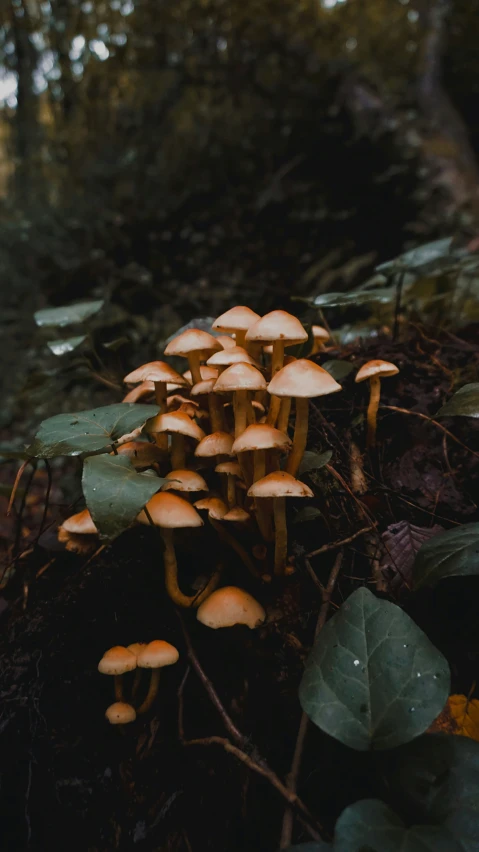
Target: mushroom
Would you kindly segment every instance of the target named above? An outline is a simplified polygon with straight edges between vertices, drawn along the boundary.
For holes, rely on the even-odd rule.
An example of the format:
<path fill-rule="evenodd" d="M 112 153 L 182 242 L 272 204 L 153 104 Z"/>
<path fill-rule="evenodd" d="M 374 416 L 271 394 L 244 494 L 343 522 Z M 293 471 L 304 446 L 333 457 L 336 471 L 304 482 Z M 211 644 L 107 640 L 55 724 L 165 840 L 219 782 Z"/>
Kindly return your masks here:
<path fill-rule="evenodd" d="M 235 461 L 224 461 L 216 465 L 215 472 L 226 475 L 226 490 L 228 507 L 231 509 L 236 506 L 236 487 L 235 480 L 239 477 L 241 477 L 241 469 L 239 463 Z"/>
<path fill-rule="evenodd" d="M 121 724 L 126 724 L 136 720 L 136 711 L 131 705 L 122 701 L 118 701 L 108 707 L 106 711 L 105 716 L 109 723 L 114 725 Z"/>
<path fill-rule="evenodd" d="M 98 665 L 98 671 L 103 674 L 114 676 L 115 697 L 118 702 L 121 702 L 123 698 L 123 692 L 122 675 L 136 668 L 137 662 L 135 654 L 123 646 L 114 646 L 105 652 Z"/>
<path fill-rule="evenodd" d="M 64 521 L 57 531 L 57 535 L 58 541 L 64 544 L 67 551 L 79 553 L 87 553 L 93 549 L 98 541 L 98 531 L 91 517 L 90 510 L 86 509 L 81 512 L 74 515 Z"/>
<path fill-rule="evenodd" d="M 235 439 L 239 437 L 246 428 L 248 423 L 249 393 L 253 391 L 267 389 L 266 381 L 260 372 L 253 365 L 241 362 L 231 365 L 217 378 L 214 388 L 215 392 L 220 393 L 234 392 Z"/>
<path fill-rule="evenodd" d="M 216 590 L 199 608 L 197 612 L 197 619 L 204 625 L 213 629 L 234 626 L 240 624 L 253 629 L 259 626 L 265 621 L 266 613 L 262 606 L 248 593 L 239 587 L 228 586 Z"/>
<path fill-rule="evenodd" d="M 222 345 L 223 349 L 229 349 L 234 347 L 237 345 L 235 339 L 227 335 L 217 335 L 216 338 L 218 342 Z"/>
<path fill-rule="evenodd" d="M 155 396 L 156 402 L 160 410 L 159 414 L 166 412 L 167 383 L 174 383 L 180 386 L 187 386 L 186 380 L 166 362 L 158 361 L 154 361 L 143 365 L 130 373 L 124 378 L 124 382 L 128 384 L 138 384 L 150 381 L 154 383 Z"/>
<path fill-rule="evenodd" d="M 252 365 L 259 369 L 261 365 L 241 346 L 234 346 L 236 347 L 214 353 L 208 360 L 206 365 L 218 368 L 220 375 L 226 367 L 236 363 L 247 363 Z"/>
<path fill-rule="evenodd" d="M 160 677 L 160 668 L 175 664 L 179 658 L 179 652 L 174 646 L 167 642 L 162 640 L 154 640 L 141 648 L 138 654 L 137 660 L 137 664 L 140 669 L 151 669 L 151 674 L 148 692 L 144 700 L 137 711 L 137 716 L 146 713 L 150 708 L 157 694 Z"/>
<path fill-rule="evenodd" d="M 121 455 L 126 455 L 130 460 L 133 466 L 138 469 L 147 468 L 162 460 L 164 454 L 161 449 L 155 444 L 148 441 L 130 441 L 118 447 L 116 454 Z"/>
<path fill-rule="evenodd" d="M 173 469 L 183 469 L 185 465 L 186 454 L 185 437 L 191 438 L 197 442 L 201 441 L 205 434 L 201 428 L 184 412 L 180 411 L 176 411 L 158 415 L 147 422 L 147 429 L 150 434 L 167 433 L 171 435 L 171 460 Z"/>
<path fill-rule="evenodd" d="M 150 381 L 143 381 L 131 390 L 126 394 L 122 401 L 124 403 L 135 403 L 139 400 L 144 398 L 145 396 L 149 396 L 153 394 L 155 390 L 154 382 Z"/>
<path fill-rule="evenodd" d="M 189 493 L 208 491 L 208 485 L 202 476 L 195 471 L 186 469 L 174 470 L 165 475 L 166 481 L 160 490 L 164 491 L 177 491 Z"/>
<path fill-rule="evenodd" d="M 250 520 L 250 516 L 248 512 L 239 506 L 235 506 L 229 510 L 225 516 L 223 517 L 223 521 L 238 523 L 245 523 Z"/>
<path fill-rule="evenodd" d="M 218 574 L 214 574 L 207 585 L 200 594 L 191 597 L 182 593 L 178 585 L 177 562 L 174 545 L 173 532 L 175 528 L 189 528 L 202 526 L 203 522 L 195 509 L 187 501 L 176 495 L 168 492 L 159 492 L 150 499 L 145 508 L 138 516 L 138 522 L 146 524 L 152 523 L 160 528 L 165 548 L 164 555 L 165 577 L 166 589 L 171 599 L 178 605 L 184 607 L 198 606 L 216 585 Z"/>
<path fill-rule="evenodd" d="M 76 534 L 89 535 L 98 534 L 98 530 L 94 523 L 89 510 L 86 507 L 84 510 L 71 516 L 65 520 L 59 528 L 67 532 Z"/>
<path fill-rule="evenodd" d="M 312 349 L 310 354 L 312 355 L 324 350 L 324 345 L 330 338 L 330 334 L 327 329 L 319 325 L 312 325 L 312 333 L 314 341 Z"/>
<path fill-rule="evenodd" d="M 213 378 L 217 378 L 218 374 L 218 369 L 214 367 L 209 366 L 203 363 L 200 367 L 200 373 L 201 381 Z M 187 370 L 183 375 L 190 385 L 195 384 L 192 375 L 191 370 Z"/>
<path fill-rule="evenodd" d="M 247 331 L 246 341 L 272 342 L 273 346 L 271 366 L 271 374 L 272 378 L 283 367 L 285 347 L 300 344 L 308 339 L 308 334 L 298 319 L 292 315 L 282 310 L 277 310 L 269 313 L 264 316 Z M 271 399 L 267 420 L 269 425 L 275 426 L 279 413 L 280 399 Z"/>
<path fill-rule="evenodd" d="M 369 379 L 370 383 L 370 398 L 367 413 L 367 447 L 374 447 L 376 442 L 377 416 L 380 398 L 380 389 L 381 379 L 389 376 L 396 375 L 399 371 L 398 367 L 390 362 L 379 360 L 372 360 L 363 365 L 359 370 L 354 381 L 358 383 Z"/>
<path fill-rule="evenodd" d="M 340 391 L 341 387 L 328 372 L 313 362 L 306 359 L 298 359 L 283 367 L 273 378 L 268 387 L 268 392 L 280 398 L 289 397 L 294 397 L 296 409 L 293 449 L 288 459 L 286 469 L 293 477 L 297 473 L 307 444 L 309 409 L 308 399 Z"/>
<path fill-rule="evenodd" d="M 217 431 L 203 438 L 198 444 L 195 450 L 195 457 L 204 458 L 223 456 L 233 456 L 232 448 L 234 439 L 229 433 L 221 431 Z"/>
<path fill-rule="evenodd" d="M 211 428 L 213 432 L 224 430 L 225 426 L 223 406 L 217 395 L 215 394 L 213 389 L 217 378 L 202 380 L 202 381 L 194 385 L 191 391 L 191 396 L 198 396 L 207 395 L 208 401 L 209 416 Z"/>
<path fill-rule="evenodd" d="M 259 315 L 246 306 L 235 306 L 224 313 L 214 321 L 212 328 L 215 330 L 229 332 L 235 334 L 236 345 L 244 347 L 245 343 L 245 336 L 248 329 L 260 319 Z"/>
<path fill-rule="evenodd" d="M 302 482 L 296 479 L 285 471 L 275 471 L 254 483 L 249 489 L 248 494 L 256 499 L 273 498 L 275 534 L 275 573 L 279 575 L 284 573 L 287 556 L 287 532 L 285 502 L 286 497 L 310 498 L 314 496 L 310 488 Z"/>
<path fill-rule="evenodd" d="M 207 332 L 196 328 L 191 328 L 186 330 L 169 342 L 164 351 L 165 356 L 178 356 L 187 357 L 192 377 L 192 382 L 195 384 L 202 380 L 200 368 L 200 360 L 206 360 L 212 353 L 222 349 L 221 345 L 216 338 Z"/>

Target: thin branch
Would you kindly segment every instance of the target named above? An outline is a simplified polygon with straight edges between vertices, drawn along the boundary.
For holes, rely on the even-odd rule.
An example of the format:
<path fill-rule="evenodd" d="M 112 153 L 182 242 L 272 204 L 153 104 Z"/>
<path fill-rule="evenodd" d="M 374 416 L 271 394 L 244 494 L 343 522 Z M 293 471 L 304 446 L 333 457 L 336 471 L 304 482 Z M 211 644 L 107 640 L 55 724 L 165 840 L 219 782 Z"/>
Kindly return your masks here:
<path fill-rule="evenodd" d="M 305 555 L 307 560 L 322 553 L 332 550 L 340 548 L 350 543 L 362 535 L 375 529 L 375 525 L 369 525 L 371 526 L 364 527 L 352 535 L 344 539 L 324 545 L 317 549 Z"/>
<path fill-rule="evenodd" d="M 408 415 L 416 416 L 432 424 L 444 432 L 449 437 L 464 449 L 469 452 L 477 458 L 479 458 L 479 454 L 474 451 L 438 422 L 429 416 L 422 413 L 394 406 L 386 405 L 380 405 L 381 409 L 389 410 Z"/>
<path fill-rule="evenodd" d="M 17 472 L 10 496 L 10 498 L 6 513 L 7 517 L 10 515 L 13 505 L 18 487 L 19 483 L 27 465 L 30 463 L 31 459 L 26 459 L 22 464 Z"/>

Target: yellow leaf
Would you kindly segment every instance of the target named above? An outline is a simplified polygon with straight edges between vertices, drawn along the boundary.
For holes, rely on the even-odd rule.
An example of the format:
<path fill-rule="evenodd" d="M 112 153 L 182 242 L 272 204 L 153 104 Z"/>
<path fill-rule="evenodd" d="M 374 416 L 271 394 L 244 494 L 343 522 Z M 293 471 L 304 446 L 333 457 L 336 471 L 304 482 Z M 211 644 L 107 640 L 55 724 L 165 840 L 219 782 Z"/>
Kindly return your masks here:
<path fill-rule="evenodd" d="M 444 709 L 429 729 L 429 733 L 442 732 L 463 736 L 479 741 L 479 699 L 470 699 L 466 696 L 457 694 L 450 696 Z"/>

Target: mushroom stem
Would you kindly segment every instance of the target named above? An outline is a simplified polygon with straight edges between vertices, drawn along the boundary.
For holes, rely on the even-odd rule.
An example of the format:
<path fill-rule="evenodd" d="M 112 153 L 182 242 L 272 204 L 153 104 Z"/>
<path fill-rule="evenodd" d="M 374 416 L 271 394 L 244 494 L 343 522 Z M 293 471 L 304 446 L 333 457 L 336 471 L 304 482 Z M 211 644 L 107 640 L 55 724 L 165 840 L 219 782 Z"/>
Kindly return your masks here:
<path fill-rule="evenodd" d="M 295 397 L 295 426 L 292 450 L 287 462 L 286 471 L 293 476 L 296 476 L 307 445 L 308 429 L 309 403 L 308 398 Z"/>
<path fill-rule="evenodd" d="M 208 404 L 210 417 L 211 431 L 213 432 L 224 431 L 225 429 L 224 414 L 223 407 L 217 395 L 211 392 L 208 396 Z"/>
<path fill-rule="evenodd" d="M 141 680 L 142 670 L 141 668 L 136 668 L 132 686 L 131 695 L 131 702 L 133 703 L 134 698 L 135 698 L 139 688 Z"/>
<path fill-rule="evenodd" d="M 273 541 L 271 521 L 271 501 L 267 498 L 255 499 L 255 510 L 257 523 L 263 538 L 266 541 Z M 253 481 L 255 482 L 262 478 L 266 475 L 266 453 L 265 449 L 255 450 L 253 455 L 254 461 L 254 468 Z"/>
<path fill-rule="evenodd" d="M 275 563 L 274 570 L 276 575 L 283 575 L 287 557 L 287 531 L 286 522 L 285 497 L 275 497 L 273 501 L 274 509 L 275 539 Z"/>
<path fill-rule="evenodd" d="M 284 397 L 281 401 L 278 419 L 277 424 L 277 428 L 284 433 L 287 434 L 291 409 L 292 401 L 290 397 Z"/>
<path fill-rule="evenodd" d="M 234 409 L 235 431 L 235 439 L 239 438 L 243 433 L 247 427 L 248 423 L 248 417 L 247 413 L 249 402 L 247 390 L 242 389 L 234 391 Z"/>
<path fill-rule="evenodd" d="M 200 366 L 200 357 L 199 352 L 192 351 L 188 355 L 188 362 L 192 377 L 192 385 L 196 384 L 202 381 Z"/>
<path fill-rule="evenodd" d="M 123 686 L 122 675 L 114 675 L 114 684 L 115 700 L 118 702 L 123 702 Z"/>
<path fill-rule="evenodd" d="M 232 474 L 227 474 L 227 502 L 229 509 L 233 508 L 236 504 L 236 491 L 235 478 Z"/>
<path fill-rule="evenodd" d="M 160 678 L 160 668 L 151 670 L 150 682 L 148 692 L 143 702 L 137 710 L 137 716 L 146 713 L 151 707 L 156 697 L 157 696 Z"/>
<path fill-rule="evenodd" d="M 367 413 L 367 447 L 374 447 L 376 442 L 377 416 L 380 398 L 380 375 L 370 376 L 370 398 Z"/>
<path fill-rule="evenodd" d="M 171 433 L 171 461 L 173 470 L 180 470 L 184 468 L 186 464 L 185 443 L 183 435 L 176 433 Z"/>
<path fill-rule="evenodd" d="M 155 392 L 155 399 L 159 409 L 159 414 L 164 414 L 167 410 L 167 397 L 166 382 L 154 382 Z M 168 436 L 164 433 L 156 433 L 154 436 L 156 444 L 160 449 L 168 451 Z"/>
<path fill-rule="evenodd" d="M 242 330 L 236 330 L 235 332 L 235 336 L 236 346 L 244 348 L 246 348 L 246 329 Z"/>
<path fill-rule="evenodd" d="M 161 528 L 161 533 L 165 547 L 164 554 L 165 580 L 166 589 L 172 601 L 179 606 L 189 608 L 198 607 L 205 598 L 213 591 L 217 584 L 220 571 L 216 570 L 205 587 L 198 595 L 188 596 L 182 593 L 178 585 L 177 570 L 177 561 L 174 546 L 172 529 L 168 528 Z"/>
<path fill-rule="evenodd" d="M 246 550 L 225 528 L 220 522 L 210 517 L 209 518 L 210 523 L 217 533 L 220 538 L 234 550 L 250 573 L 257 579 L 261 579 L 261 574 L 255 566 Z"/>
<path fill-rule="evenodd" d="M 273 343 L 273 347 L 271 367 L 271 379 L 283 367 L 284 357 L 284 342 L 281 340 L 275 340 Z M 281 399 L 272 395 L 267 418 L 267 424 L 274 427 L 278 417 L 281 403 Z"/>

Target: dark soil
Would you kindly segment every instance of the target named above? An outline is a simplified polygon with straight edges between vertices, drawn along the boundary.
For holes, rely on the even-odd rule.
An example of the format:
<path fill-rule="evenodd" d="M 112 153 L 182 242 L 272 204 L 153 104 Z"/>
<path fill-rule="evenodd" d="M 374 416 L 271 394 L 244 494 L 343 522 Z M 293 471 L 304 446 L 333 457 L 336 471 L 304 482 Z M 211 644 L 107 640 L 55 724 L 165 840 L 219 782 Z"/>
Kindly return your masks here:
<path fill-rule="evenodd" d="M 179 617 L 163 591 L 160 543 L 153 530 L 135 527 L 93 559 L 48 550 L 53 541 L 46 534 L 30 556 L 22 560 L 5 591 L 1 645 L 0 746 L 2 850 L 59 849 L 98 852 L 120 849 L 231 852 L 275 852 L 285 804 L 274 788 L 216 745 L 182 747 L 178 735 L 178 688 L 188 665 Z M 477 328 L 469 328 L 458 338 L 413 333 L 406 343 L 382 339 L 352 351 L 329 352 L 318 360 L 338 358 L 360 363 L 375 356 L 396 362 L 401 373 L 383 383 L 382 403 L 407 409 L 409 414 L 381 410 L 378 449 L 364 458 L 369 490 L 361 499 L 366 518 L 349 492 L 325 469 L 309 476 L 322 517 L 306 523 L 290 524 L 291 551 L 296 570 L 292 576 L 263 585 L 247 575 L 232 553 L 225 554 L 225 581 L 248 588 L 268 608 L 269 623 L 254 632 L 244 628 L 215 632 L 199 625 L 192 613 L 182 613 L 196 653 L 236 725 L 283 779 L 289 770 L 300 717 L 297 690 L 306 653 L 311 644 L 321 597 L 306 568 L 305 554 L 326 543 L 342 539 L 368 524 L 367 516 L 377 523 L 373 545 L 389 525 L 405 520 L 424 528 L 478 521 L 479 458 L 413 412 L 434 415 L 455 386 L 478 379 Z M 301 774 L 300 795 L 329 834 L 341 810 L 352 801 L 372 795 L 389 800 L 388 760 L 352 751 L 310 726 Z M 479 650 L 478 578 L 456 579 L 414 596 L 398 582 L 388 594 L 409 612 L 450 661 L 454 692 L 469 693 L 476 679 Z M 96 665 L 107 647 L 163 637 L 180 648 L 180 663 L 163 672 L 159 698 L 150 713 L 122 730 L 106 725 L 103 711 L 113 699 L 111 680 L 98 674 Z M 354 385 L 354 372 L 343 382 L 344 392 L 325 399 L 311 416 L 310 447 L 317 450 L 333 449 L 332 466 L 349 483 L 349 439 L 364 447 L 363 413 L 367 397 L 364 385 Z M 184 686 L 185 737 L 226 736 L 223 722 L 193 670 Z M 336 607 L 360 584 L 371 583 L 370 541 L 361 536 L 345 549 L 342 573 L 332 601 Z M 219 547 L 211 532 L 182 537 L 180 561 L 185 586 L 210 572 Z M 474 452 L 479 454 L 479 424 L 468 417 L 442 424 Z M 321 582 L 326 581 L 336 554 L 332 551 L 309 561 Z M 309 839 L 305 829 L 297 821 L 294 839 Z M 30 585 L 26 610 L 22 610 L 25 581 Z M 58 489 L 62 487 L 61 471 L 55 474 Z M 37 571 L 54 558 L 37 580 Z M 290 522 L 299 507 L 290 509 Z"/>

